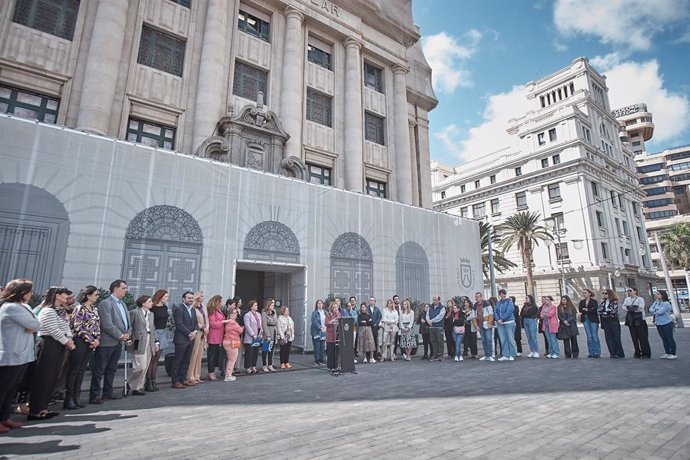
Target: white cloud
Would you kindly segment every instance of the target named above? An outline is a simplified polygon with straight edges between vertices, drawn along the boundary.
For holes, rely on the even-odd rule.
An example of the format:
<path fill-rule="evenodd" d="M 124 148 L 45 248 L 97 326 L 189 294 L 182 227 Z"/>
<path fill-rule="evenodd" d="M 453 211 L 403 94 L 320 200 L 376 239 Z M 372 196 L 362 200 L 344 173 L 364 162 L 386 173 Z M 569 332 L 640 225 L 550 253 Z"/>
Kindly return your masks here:
<path fill-rule="evenodd" d="M 554 47 L 555 50 L 559 52 L 564 52 L 568 50 L 568 46 L 565 44 L 557 40 L 554 40 L 552 43 Z"/>
<path fill-rule="evenodd" d="M 458 146 L 451 152 L 464 162 L 473 160 L 515 144 L 515 140 L 506 132 L 509 120 L 523 116 L 527 110 L 526 88 L 522 85 L 514 87 L 508 92 L 489 96 L 483 115 L 483 122 L 479 125 L 469 129 L 465 140 L 460 141 Z"/>
<path fill-rule="evenodd" d="M 610 69 L 621 64 L 621 62 L 626 59 L 627 55 L 621 52 L 616 51 L 605 55 L 606 56 L 595 56 L 594 58 L 590 59 L 590 63 L 601 72 L 605 72 Z"/>
<path fill-rule="evenodd" d="M 683 24 L 690 15 L 690 0 L 605 0 L 557 0 L 554 6 L 554 21 L 557 28 L 563 35 L 594 35 L 603 43 L 630 50 L 650 50 L 653 36 L 676 24 Z"/>
<path fill-rule="evenodd" d="M 459 39 L 448 34 L 444 31 L 434 35 L 427 36 L 422 38 L 422 45 L 425 56 L 431 68 L 434 87 L 443 93 L 453 93 L 458 86 L 469 87 L 473 85 L 470 73 L 464 66 L 465 62 L 475 53 L 482 38 L 482 33 L 472 28 Z"/>
<path fill-rule="evenodd" d="M 461 129 L 455 124 L 451 124 L 434 133 L 433 135 L 436 139 L 440 140 L 446 149 L 447 153 L 456 158 L 459 158 L 460 154 L 460 143 Z"/>
<path fill-rule="evenodd" d="M 621 63 L 610 68 L 605 73 L 609 90 L 609 97 L 611 108 L 614 109 L 641 102 L 647 104 L 648 110 L 652 113 L 655 126 L 654 136 L 651 140 L 656 143 L 674 143 L 690 126 L 690 102 L 685 95 L 674 93 L 664 87 L 663 77 L 660 73 L 659 64 L 655 59 L 644 63 L 630 62 Z"/>

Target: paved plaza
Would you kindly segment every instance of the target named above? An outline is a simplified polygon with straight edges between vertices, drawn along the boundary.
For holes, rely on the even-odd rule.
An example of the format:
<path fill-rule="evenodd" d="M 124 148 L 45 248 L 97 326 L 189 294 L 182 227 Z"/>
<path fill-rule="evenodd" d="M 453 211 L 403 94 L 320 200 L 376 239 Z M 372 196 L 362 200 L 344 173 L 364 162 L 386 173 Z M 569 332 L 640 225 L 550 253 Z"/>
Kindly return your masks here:
<path fill-rule="evenodd" d="M 626 360 L 599 359 L 557 360 L 518 358 L 517 362 L 483 362 L 475 361 L 431 363 L 419 359 L 356 366 L 357 373 L 334 377 L 326 371 L 309 366 L 311 355 L 295 356 L 295 369 L 270 375 L 242 376 L 235 382 L 210 382 L 183 390 L 173 390 L 165 383 L 159 392 L 62 413 L 49 422 L 30 422 L 23 428 L 0 436 L 0 458 L 34 457 L 83 458 L 350 458 L 604 458 L 647 459 L 690 458 L 690 329 L 677 329 L 678 361 L 657 360 L 663 352 L 656 330 L 649 328 L 654 360 L 633 359 L 627 328 L 623 328 Z M 580 335 L 580 346 L 586 350 L 585 337 Z M 160 382 L 169 382 L 161 371 Z"/>

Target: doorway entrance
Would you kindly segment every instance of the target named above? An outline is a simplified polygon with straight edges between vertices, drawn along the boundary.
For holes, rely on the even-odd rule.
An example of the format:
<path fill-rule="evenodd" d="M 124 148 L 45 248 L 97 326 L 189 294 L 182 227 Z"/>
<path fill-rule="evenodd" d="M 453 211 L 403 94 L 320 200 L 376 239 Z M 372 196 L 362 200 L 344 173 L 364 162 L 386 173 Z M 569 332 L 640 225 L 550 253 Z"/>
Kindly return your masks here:
<path fill-rule="evenodd" d="M 310 341 L 307 337 L 307 268 L 303 265 L 280 262 L 245 260 L 236 260 L 235 264 L 233 288 L 233 296 L 241 297 L 245 306 L 249 300 L 256 300 L 261 308 L 265 299 L 272 298 L 280 301 L 283 306 L 288 306 L 295 325 L 295 339 L 292 346 L 304 349 Z"/>

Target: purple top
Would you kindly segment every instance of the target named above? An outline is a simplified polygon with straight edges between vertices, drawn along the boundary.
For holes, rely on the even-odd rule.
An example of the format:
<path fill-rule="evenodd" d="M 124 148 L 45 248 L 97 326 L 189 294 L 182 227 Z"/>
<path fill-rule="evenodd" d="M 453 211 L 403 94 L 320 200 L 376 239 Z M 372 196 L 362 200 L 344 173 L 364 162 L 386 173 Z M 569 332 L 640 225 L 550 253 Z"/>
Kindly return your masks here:
<path fill-rule="evenodd" d="M 260 335 L 262 329 L 261 318 L 260 314 L 258 312 L 254 312 L 250 310 L 243 316 L 245 330 L 243 343 L 248 344 L 252 344 L 252 338 Z"/>
<path fill-rule="evenodd" d="M 73 332 L 74 337 L 79 337 L 90 346 L 95 340 L 100 338 L 100 319 L 96 308 L 89 309 L 79 304 L 73 311 L 70 317 L 70 326 Z"/>

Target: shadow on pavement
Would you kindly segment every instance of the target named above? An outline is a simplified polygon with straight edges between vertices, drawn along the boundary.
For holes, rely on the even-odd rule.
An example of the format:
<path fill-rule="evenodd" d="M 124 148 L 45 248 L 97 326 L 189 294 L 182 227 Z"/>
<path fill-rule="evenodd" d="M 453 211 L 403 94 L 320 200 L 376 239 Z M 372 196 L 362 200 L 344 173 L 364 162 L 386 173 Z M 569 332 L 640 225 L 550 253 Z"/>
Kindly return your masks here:
<path fill-rule="evenodd" d="M 63 441 L 57 440 L 52 440 L 50 441 L 41 442 L 13 443 L 4 443 L 1 445 L 3 454 L 23 456 L 42 454 L 52 454 L 77 450 L 81 447 L 77 445 L 59 445 Z M 0 457 L 1 458 L 8 458 L 6 457 Z"/>
<path fill-rule="evenodd" d="M 77 436 L 103 432 L 111 429 L 103 427 L 97 428 L 95 423 L 91 423 L 82 425 L 58 424 L 53 424 L 49 422 L 40 422 L 41 426 L 27 424 L 20 429 L 11 431 L 4 436 L 11 438 L 20 438 L 36 436 Z M 84 417 L 90 421 L 94 421 L 98 416 Z M 61 421 L 68 421 L 66 418 Z"/>

